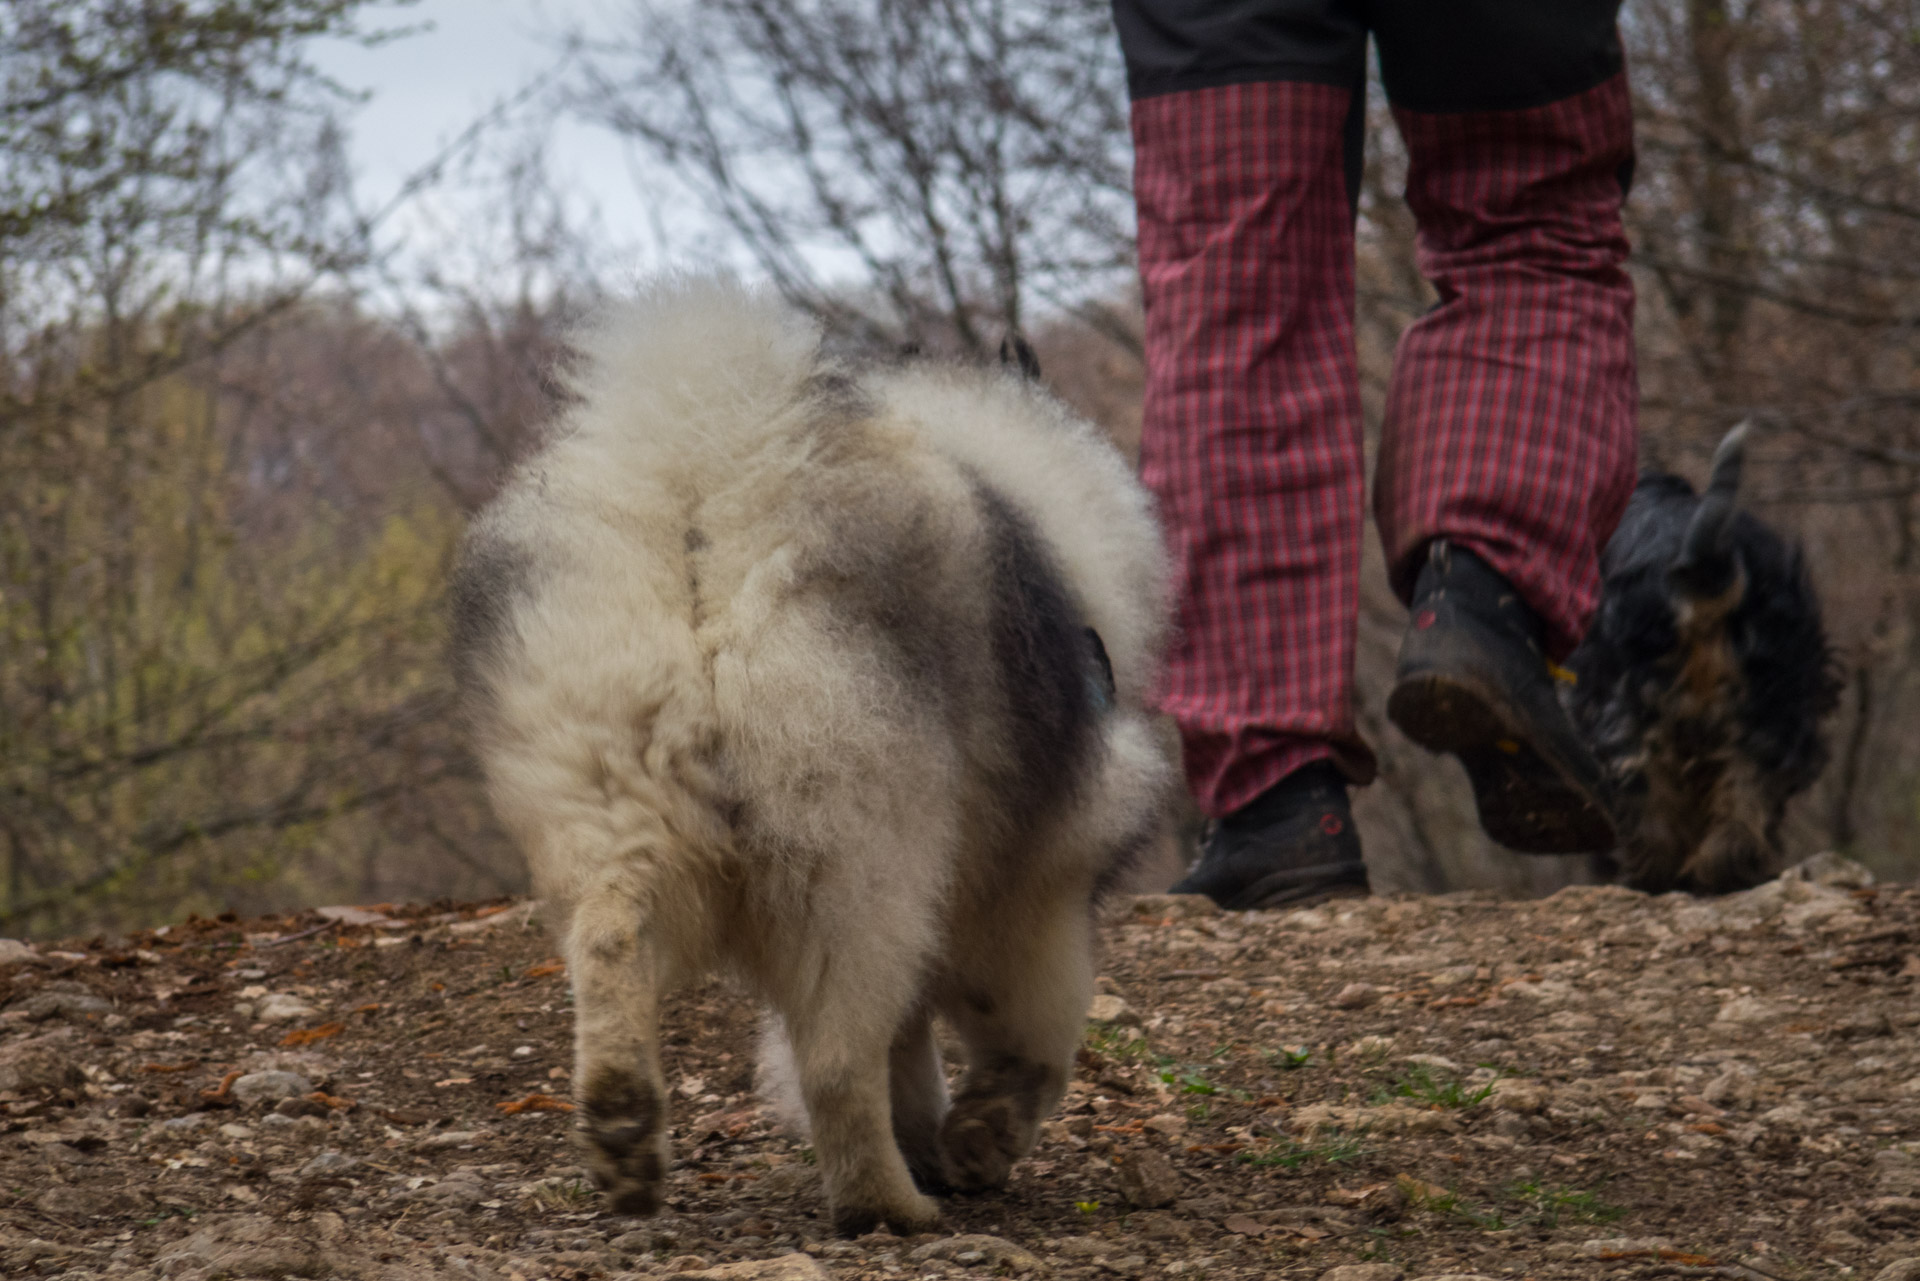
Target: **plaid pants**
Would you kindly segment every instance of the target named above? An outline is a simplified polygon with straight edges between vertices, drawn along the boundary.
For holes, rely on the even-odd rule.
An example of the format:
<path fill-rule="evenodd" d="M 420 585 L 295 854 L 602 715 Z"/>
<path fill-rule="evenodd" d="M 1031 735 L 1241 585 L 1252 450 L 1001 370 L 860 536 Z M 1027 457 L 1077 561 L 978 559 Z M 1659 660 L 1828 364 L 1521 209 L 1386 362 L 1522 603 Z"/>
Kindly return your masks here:
<path fill-rule="evenodd" d="M 1598 555 L 1620 517 L 1634 481 L 1637 391 L 1621 206 L 1633 159 L 1630 105 L 1614 24 L 1619 0 L 1266 0 L 1114 0 L 1130 76 L 1147 361 L 1141 473 L 1158 499 L 1175 566 L 1179 627 L 1161 704 L 1181 725 L 1189 787 L 1206 813 L 1228 815 L 1306 762 L 1331 758 L 1357 783 L 1373 777 L 1374 757 L 1356 731 L 1352 707 L 1364 471 L 1354 330 L 1354 220 L 1367 34 L 1376 41 L 1389 98 L 1410 155 L 1407 198 L 1418 222 L 1418 262 L 1441 300 L 1404 333 L 1393 365 L 1373 508 L 1396 591 L 1408 597 L 1430 541 L 1445 536 L 1483 555 L 1542 617 L 1556 657 L 1575 646 L 1599 603 Z"/>

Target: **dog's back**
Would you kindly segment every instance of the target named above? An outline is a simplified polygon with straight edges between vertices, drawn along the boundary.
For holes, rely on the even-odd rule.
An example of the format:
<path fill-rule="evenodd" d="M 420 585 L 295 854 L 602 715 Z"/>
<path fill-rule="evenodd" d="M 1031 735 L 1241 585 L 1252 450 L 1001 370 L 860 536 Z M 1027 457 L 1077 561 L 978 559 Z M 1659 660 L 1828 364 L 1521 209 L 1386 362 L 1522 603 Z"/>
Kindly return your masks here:
<path fill-rule="evenodd" d="M 1722 892 L 1754 884 L 1777 871 L 1779 829 L 1787 801 L 1812 783 L 1827 760 L 1821 722 L 1838 698 L 1819 608 L 1799 549 L 1736 504 L 1746 433 L 1741 427 L 1721 443 L 1706 494 L 1699 494 L 1680 476 L 1644 474 L 1602 560 L 1604 599 L 1588 636 L 1568 662 L 1576 678 L 1570 701 L 1574 717 L 1612 777 L 1623 824 L 1618 859 L 1625 882 L 1642 889 Z"/>
<path fill-rule="evenodd" d="M 747 978 L 781 1014 L 793 1037 L 823 1162 L 844 1225 L 923 1226 L 931 1212 L 870 1142 L 871 1096 L 834 1093 L 878 1064 L 884 1097 L 889 1045 L 913 1063 L 894 1069 L 893 1130 L 915 1167 L 951 1179 L 1004 1177 L 1002 1156 L 1055 1085 L 1064 1016 L 1078 1036 L 1088 899 L 1158 821 L 1167 769 L 1139 706 L 1157 660 L 1165 581 L 1147 502 L 1111 447 L 1014 374 L 921 367 L 862 376 L 820 355 L 816 328 L 769 297 L 716 279 L 671 280 L 594 332 L 575 408 L 472 529 L 455 588 L 459 668 L 495 807 L 527 852 L 537 891 L 559 917 L 576 984 L 589 1165 L 624 1209 L 649 1208 L 665 1157 L 650 1001 L 675 976 L 722 962 Z M 924 1024 L 936 1007 L 972 1020 L 995 1061 L 1041 1065 L 989 1097 L 1026 1099 L 984 1147 L 936 1138 L 947 1104 Z"/>

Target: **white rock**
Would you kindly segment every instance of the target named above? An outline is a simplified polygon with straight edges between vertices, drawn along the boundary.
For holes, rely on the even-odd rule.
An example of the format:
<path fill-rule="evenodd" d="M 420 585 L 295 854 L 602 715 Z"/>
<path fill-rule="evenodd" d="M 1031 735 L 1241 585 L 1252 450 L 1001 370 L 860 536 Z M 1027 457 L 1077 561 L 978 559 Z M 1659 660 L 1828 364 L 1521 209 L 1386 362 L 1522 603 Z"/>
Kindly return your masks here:
<path fill-rule="evenodd" d="M 1812 856 L 1782 872 L 1779 879 L 1785 881 L 1799 880 L 1831 888 L 1852 890 L 1872 887 L 1877 882 L 1874 873 L 1864 865 L 1832 851 L 1826 851 Z"/>
<path fill-rule="evenodd" d="M 318 1012 L 314 1007 L 296 996 L 281 993 L 268 995 L 261 999 L 254 1012 L 254 1016 L 257 1021 L 268 1023 L 295 1022 L 314 1018 Z"/>
<path fill-rule="evenodd" d="M 1116 995 L 1102 993 L 1094 996 L 1088 1006 L 1087 1019 L 1092 1022 L 1113 1025 L 1124 1024 L 1136 1025 L 1141 1021 L 1124 999 Z"/>
<path fill-rule="evenodd" d="M 1778 1011 L 1772 1003 L 1756 996 L 1742 996 L 1733 998 L 1723 1003 L 1715 1017 L 1716 1022 L 1734 1024 L 1758 1024 L 1774 1021 L 1778 1016 Z"/>
<path fill-rule="evenodd" d="M 789 1281 L 830 1281 L 830 1274 L 821 1264 L 804 1253 L 794 1252 L 777 1258 L 745 1261 L 692 1271 L 669 1274 L 668 1281 Z"/>
<path fill-rule="evenodd" d="M 270 1070 L 243 1075 L 234 1081 L 231 1090 L 233 1097 L 242 1103 L 270 1101 L 310 1094 L 314 1088 L 307 1078 L 288 1071 Z"/>
<path fill-rule="evenodd" d="M 7 965 L 21 963 L 34 959 L 37 955 L 32 947 L 23 941 L 11 939 L 0 939 L 0 965 Z"/>

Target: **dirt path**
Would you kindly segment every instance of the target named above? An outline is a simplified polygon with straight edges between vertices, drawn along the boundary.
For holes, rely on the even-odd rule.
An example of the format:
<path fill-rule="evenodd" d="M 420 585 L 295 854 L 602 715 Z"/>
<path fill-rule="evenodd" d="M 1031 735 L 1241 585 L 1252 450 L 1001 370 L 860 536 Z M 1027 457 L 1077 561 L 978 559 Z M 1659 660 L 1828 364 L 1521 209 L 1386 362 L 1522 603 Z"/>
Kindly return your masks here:
<path fill-rule="evenodd" d="M 0 943 L 0 1275 L 180 1279 L 315 1276 L 513 1280 L 639 1276 L 902 1278 L 1033 1274 L 1040 1277 L 1301 1278 L 1920 1277 L 1920 1191 L 1920 890 L 1863 887 L 1844 867 L 1712 902 L 1581 888 L 1530 904 L 1465 897 L 1379 899 L 1292 914 L 1213 914 L 1203 901 L 1151 897 L 1118 906 L 1106 928 L 1102 992 L 1070 1097 L 1005 1193 L 948 1202 L 951 1237 L 833 1239 L 805 1145 L 780 1135 L 751 1095 L 751 1008 L 717 985 L 687 994 L 671 1008 L 668 1070 L 678 1106 L 670 1213 L 646 1222 L 609 1216 L 583 1181 L 566 1141 L 570 1021 L 565 977 L 524 903 L 188 923 L 125 939 L 27 949 Z"/>

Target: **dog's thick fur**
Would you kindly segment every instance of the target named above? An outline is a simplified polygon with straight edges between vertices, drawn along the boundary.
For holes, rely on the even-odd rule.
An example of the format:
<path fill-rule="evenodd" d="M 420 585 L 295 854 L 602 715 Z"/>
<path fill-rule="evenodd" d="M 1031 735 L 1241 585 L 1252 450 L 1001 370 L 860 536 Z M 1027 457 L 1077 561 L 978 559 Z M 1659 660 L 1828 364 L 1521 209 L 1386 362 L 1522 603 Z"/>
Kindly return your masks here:
<path fill-rule="evenodd" d="M 1650 891 L 1726 892 L 1755 885 L 1780 870 L 1779 831 L 1787 802 L 1814 782 L 1828 757 L 1820 722 L 1837 704 L 1838 686 L 1816 599 L 1799 549 L 1735 504 L 1747 429 L 1741 426 L 1721 443 L 1704 496 L 1676 475 L 1645 473 L 1602 559 L 1604 599 L 1590 632 L 1568 663 L 1576 679 L 1569 700 L 1573 717 L 1609 773 L 1621 836 L 1613 869 L 1627 885 Z"/>
<path fill-rule="evenodd" d="M 576 992 L 576 1083 L 587 1166 L 621 1212 L 656 1209 L 669 1153 L 655 1014 L 663 990 L 715 966 L 736 972 L 766 1000 L 787 1032 L 836 1227 L 920 1232 L 937 1222 L 937 1205 L 914 1186 L 972 1189 L 1002 1182 L 1064 1090 L 1092 986 L 1091 903 L 1163 819 L 1171 775 L 1140 705 L 1160 659 L 1167 579 L 1149 503 L 1116 450 L 1018 373 L 914 365 L 861 373 L 823 356 L 815 326 L 767 296 L 722 279 L 667 279 L 589 334 L 576 407 L 471 528 L 455 583 L 456 660 L 495 809 L 527 853 L 537 893 L 554 915 Z M 969 1048 L 970 1066 L 951 1102 L 929 1020 L 946 1016 Z"/>

